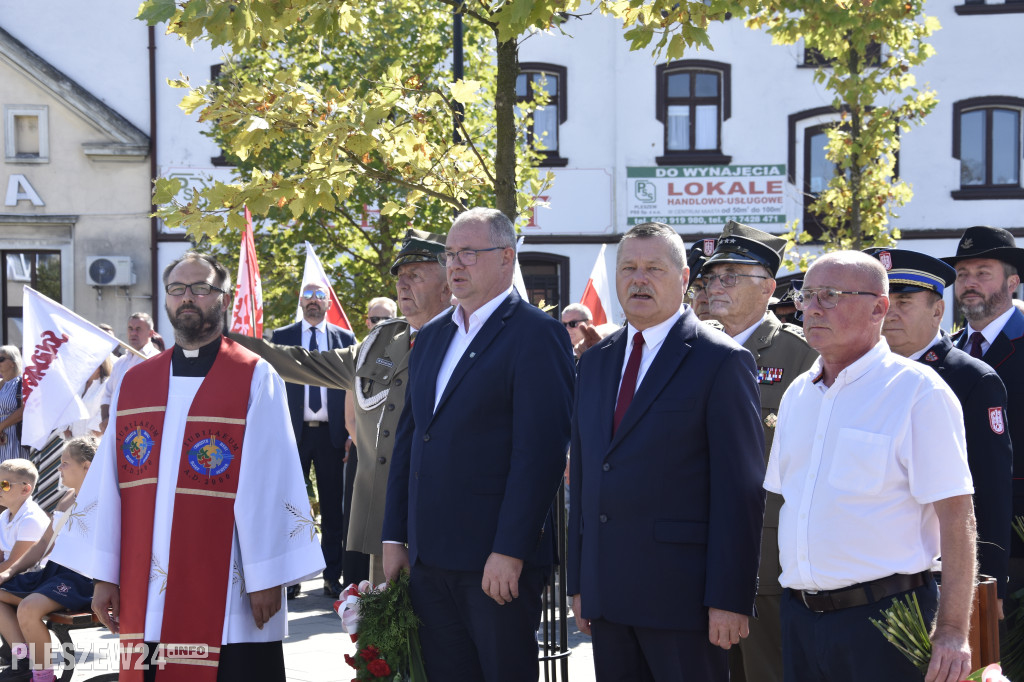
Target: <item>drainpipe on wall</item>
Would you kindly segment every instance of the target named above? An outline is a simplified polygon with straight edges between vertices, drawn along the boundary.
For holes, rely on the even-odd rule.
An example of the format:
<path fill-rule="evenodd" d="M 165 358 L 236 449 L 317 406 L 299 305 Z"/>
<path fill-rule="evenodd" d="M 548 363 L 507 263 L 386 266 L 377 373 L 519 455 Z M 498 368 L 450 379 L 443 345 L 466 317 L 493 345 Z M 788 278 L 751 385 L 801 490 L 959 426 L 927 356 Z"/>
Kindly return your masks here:
<path fill-rule="evenodd" d="M 150 179 L 151 215 L 156 213 L 157 207 L 152 202 L 153 183 L 156 179 L 158 171 L 157 158 L 157 121 L 156 98 L 156 60 L 155 27 L 151 25 L 148 30 L 149 76 L 150 136 L 149 156 L 150 160 Z M 153 215 L 150 219 L 151 279 L 151 312 L 154 322 L 159 319 L 159 310 L 158 239 L 158 219 Z"/>

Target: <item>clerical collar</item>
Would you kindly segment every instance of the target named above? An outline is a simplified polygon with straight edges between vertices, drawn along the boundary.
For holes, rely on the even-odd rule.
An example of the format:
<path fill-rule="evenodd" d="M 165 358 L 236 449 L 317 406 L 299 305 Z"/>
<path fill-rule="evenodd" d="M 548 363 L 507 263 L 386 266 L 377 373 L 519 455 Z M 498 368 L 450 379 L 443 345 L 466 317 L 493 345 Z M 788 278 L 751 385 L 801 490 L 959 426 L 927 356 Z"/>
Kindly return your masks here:
<path fill-rule="evenodd" d="M 186 350 L 177 345 L 174 346 L 172 356 L 172 376 L 197 378 L 205 377 L 211 368 L 219 350 L 222 336 L 215 339 L 197 350 Z"/>

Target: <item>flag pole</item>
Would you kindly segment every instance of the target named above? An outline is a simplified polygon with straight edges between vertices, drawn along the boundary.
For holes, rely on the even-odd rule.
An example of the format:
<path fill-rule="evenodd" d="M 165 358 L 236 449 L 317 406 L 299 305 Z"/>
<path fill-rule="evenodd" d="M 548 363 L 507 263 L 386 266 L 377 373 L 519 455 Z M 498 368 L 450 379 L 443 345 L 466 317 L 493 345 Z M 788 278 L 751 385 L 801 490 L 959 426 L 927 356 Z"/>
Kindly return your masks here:
<path fill-rule="evenodd" d="M 124 342 L 117 339 L 119 345 L 124 349 L 143 359 L 147 359 L 147 357 L 137 350 Z"/>

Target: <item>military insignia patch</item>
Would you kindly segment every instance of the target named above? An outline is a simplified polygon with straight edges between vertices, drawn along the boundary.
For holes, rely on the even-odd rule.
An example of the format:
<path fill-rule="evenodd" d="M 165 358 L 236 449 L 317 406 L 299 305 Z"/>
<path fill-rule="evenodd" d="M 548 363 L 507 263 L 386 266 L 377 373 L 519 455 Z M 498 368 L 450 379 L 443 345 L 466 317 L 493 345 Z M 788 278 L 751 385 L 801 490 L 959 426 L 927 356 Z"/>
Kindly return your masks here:
<path fill-rule="evenodd" d="M 973 239 L 971 238 L 967 238 L 963 240 L 961 244 L 961 248 L 965 249 L 969 249 L 973 247 Z"/>
<path fill-rule="evenodd" d="M 217 476 L 225 472 L 233 459 L 233 455 L 227 444 L 213 436 L 209 436 L 198 441 L 189 449 L 188 454 L 189 465 L 196 473 L 206 476 Z"/>
<path fill-rule="evenodd" d="M 892 266 L 892 261 L 890 252 L 886 251 L 882 251 L 877 254 L 877 258 L 886 270 L 891 270 Z"/>
<path fill-rule="evenodd" d="M 147 461 L 152 451 L 154 444 L 153 438 L 150 433 L 141 427 L 137 427 L 129 432 L 122 441 L 122 454 L 131 466 L 139 467 Z"/>
<path fill-rule="evenodd" d="M 375 363 L 389 368 L 393 367 L 394 363 L 390 360 L 386 358 L 376 358 Z"/>
<path fill-rule="evenodd" d="M 988 409 L 989 417 L 989 421 L 991 430 L 998 435 L 1002 435 L 1005 431 L 1005 424 L 1003 408 L 1001 407 L 992 407 Z"/>
<path fill-rule="evenodd" d="M 714 253 L 716 240 L 713 238 L 703 239 L 703 251 L 706 256 L 710 256 Z"/>
<path fill-rule="evenodd" d="M 937 354 L 933 351 L 929 351 L 924 357 L 925 362 L 934 362 L 938 360 Z"/>
<path fill-rule="evenodd" d="M 771 413 L 764 418 L 764 423 L 767 427 L 771 428 L 775 428 L 777 424 L 778 418 L 775 413 Z"/>
<path fill-rule="evenodd" d="M 772 367 L 758 367 L 758 383 L 770 385 L 781 381 L 783 376 L 784 368 Z"/>

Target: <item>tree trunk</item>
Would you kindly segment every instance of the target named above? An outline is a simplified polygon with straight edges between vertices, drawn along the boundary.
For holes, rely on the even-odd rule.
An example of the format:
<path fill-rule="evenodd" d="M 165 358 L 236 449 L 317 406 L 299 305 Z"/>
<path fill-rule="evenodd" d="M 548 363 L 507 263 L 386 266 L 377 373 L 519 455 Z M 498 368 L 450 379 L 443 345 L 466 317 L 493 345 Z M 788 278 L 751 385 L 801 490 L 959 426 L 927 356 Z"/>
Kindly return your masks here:
<path fill-rule="evenodd" d="M 496 116 L 495 187 L 495 207 L 514 222 L 517 215 L 516 190 L 516 164 L 515 145 L 517 145 L 514 115 L 516 79 L 518 75 L 518 44 L 514 39 L 497 45 L 497 66 L 495 108 Z"/>

